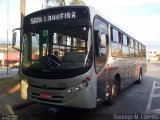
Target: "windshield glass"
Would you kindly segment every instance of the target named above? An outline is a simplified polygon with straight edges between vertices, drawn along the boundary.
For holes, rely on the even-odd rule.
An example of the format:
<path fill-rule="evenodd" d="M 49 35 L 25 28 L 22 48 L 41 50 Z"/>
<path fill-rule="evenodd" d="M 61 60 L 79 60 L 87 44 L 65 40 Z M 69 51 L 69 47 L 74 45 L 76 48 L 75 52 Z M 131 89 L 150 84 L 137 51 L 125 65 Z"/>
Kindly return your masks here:
<path fill-rule="evenodd" d="M 90 28 L 86 26 L 72 26 L 74 27 L 57 28 L 41 30 L 36 30 L 35 28 L 31 30 L 27 31 L 26 30 L 24 36 L 23 57 L 23 68 L 28 68 L 49 69 L 67 69 L 80 68 L 87 67 L 91 62 L 91 45 L 90 32 Z"/>

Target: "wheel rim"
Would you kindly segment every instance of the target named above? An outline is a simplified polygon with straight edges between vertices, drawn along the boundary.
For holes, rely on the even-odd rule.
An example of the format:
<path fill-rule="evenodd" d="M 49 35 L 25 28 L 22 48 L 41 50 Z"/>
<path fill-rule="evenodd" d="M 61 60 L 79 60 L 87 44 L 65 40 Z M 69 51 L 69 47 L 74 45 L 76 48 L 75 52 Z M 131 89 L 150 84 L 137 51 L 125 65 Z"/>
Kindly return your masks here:
<path fill-rule="evenodd" d="M 139 81 L 141 81 L 142 77 L 141 72 L 139 76 Z"/>
<path fill-rule="evenodd" d="M 116 81 L 116 84 L 113 84 L 112 89 L 112 96 L 114 99 L 117 95 L 118 89 L 118 85 Z"/>

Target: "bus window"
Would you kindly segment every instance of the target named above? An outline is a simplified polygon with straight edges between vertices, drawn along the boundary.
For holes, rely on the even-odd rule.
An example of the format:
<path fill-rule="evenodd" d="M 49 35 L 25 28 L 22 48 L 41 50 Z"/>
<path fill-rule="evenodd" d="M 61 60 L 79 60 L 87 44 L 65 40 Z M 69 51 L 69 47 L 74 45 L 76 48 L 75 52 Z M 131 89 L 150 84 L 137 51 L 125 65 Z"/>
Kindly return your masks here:
<path fill-rule="evenodd" d="M 135 49 L 138 49 L 138 44 L 135 40 Z"/>
<path fill-rule="evenodd" d="M 146 57 L 146 48 L 143 44 L 143 57 Z"/>
<path fill-rule="evenodd" d="M 132 57 L 136 56 L 135 55 L 134 42 L 134 41 L 135 40 L 131 39 L 129 40 L 130 52 L 130 56 Z"/>
<path fill-rule="evenodd" d="M 130 39 L 131 38 L 127 37 L 127 45 L 129 48 L 130 44 Z"/>
<path fill-rule="evenodd" d="M 88 35 L 90 34 L 89 27 L 87 26 L 83 26 L 73 27 L 67 26 L 69 27 L 61 28 L 51 28 L 47 30 L 42 30 L 40 29 L 27 31 L 24 35 L 25 35 L 24 53 L 23 54 L 24 58 L 23 66 L 24 68 L 29 67 L 34 69 L 36 68 L 41 69 L 45 67 L 48 69 L 74 69 L 83 68 L 89 66 L 91 62 L 91 44 L 88 40 Z M 56 50 L 57 55 L 53 54 Z M 61 60 L 56 58 L 58 57 L 62 59 Z"/>
<path fill-rule="evenodd" d="M 121 48 L 122 44 L 121 46 L 122 33 L 113 28 L 111 28 L 111 40 L 112 38 L 111 46 L 111 50 L 112 56 L 121 56 L 122 54 L 122 46 Z"/>
<path fill-rule="evenodd" d="M 96 30 L 100 30 L 102 33 L 107 34 L 108 34 L 108 28 L 107 24 L 102 21 L 99 19 L 95 19 L 94 22 L 94 29 Z"/>
<path fill-rule="evenodd" d="M 135 57 L 138 57 L 139 55 L 138 48 L 138 44 L 135 40 L 134 42 L 135 48 Z"/>
<path fill-rule="evenodd" d="M 112 41 L 119 43 L 119 33 L 116 29 L 112 28 L 111 31 L 111 37 Z"/>
<path fill-rule="evenodd" d="M 123 35 L 123 45 L 126 45 L 126 47 L 128 43 L 127 42 L 127 36 L 125 35 Z"/>
<path fill-rule="evenodd" d="M 112 56 L 121 56 L 122 54 L 121 48 L 121 44 L 115 43 L 116 42 L 111 42 L 111 50 Z"/>
<path fill-rule="evenodd" d="M 35 33 L 32 35 L 32 45 L 31 43 L 32 47 L 32 60 L 35 61 L 39 59 L 39 53 L 38 55 L 39 51 L 39 43 L 38 38 L 39 40 L 39 35 Z"/>
<path fill-rule="evenodd" d="M 129 48 L 126 46 L 122 46 L 122 51 L 123 57 L 130 57 Z"/>
<path fill-rule="evenodd" d="M 107 44 L 106 44 L 108 39 L 107 30 L 107 24 L 102 21 L 98 19 L 95 19 L 94 26 L 94 31 L 95 47 L 96 51 L 95 51 L 96 53 L 95 58 L 95 62 L 96 72 L 97 72 L 101 69 L 104 64 L 106 60 L 106 56 L 107 52 L 106 48 Z M 98 21 L 100 22 L 97 22 Z"/>
<path fill-rule="evenodd" d="M 139 56 L 142 57 L 142 46 L 140 42 L 139 45 Z"/>
<path fill-rule="evenodd" d="M 133 48 L 134 48 L 134 43 L 133 39 L 130 39 L 130 47 Z"/>
<path fill-rule="evenodd" d="M 122 49 L 122 53 L 123 57 L 130 57 L 129 49 L 128 44 L 128 40 L 126 35 L 123 35 L 122 42 L 123 44 Z"/>

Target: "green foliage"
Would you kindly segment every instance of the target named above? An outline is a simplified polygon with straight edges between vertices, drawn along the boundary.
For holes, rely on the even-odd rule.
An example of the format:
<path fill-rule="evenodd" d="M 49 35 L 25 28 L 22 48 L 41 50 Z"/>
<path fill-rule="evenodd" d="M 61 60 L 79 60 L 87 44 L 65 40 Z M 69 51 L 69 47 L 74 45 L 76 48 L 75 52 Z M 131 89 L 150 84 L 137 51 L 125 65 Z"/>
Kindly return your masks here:
<path fill-rule="evenodd" d="M 70 5 L 84 5 L 85 3 L 84 4 L 83 0 L 72 0 L 70 3 Z"/>
<path fill-rule="evenodd" d="M 65 6 L 66 5 L 65 0 L 47 0 L 48 5 L 50 1 L 52 4 L 53 2 L 54 6 L 58 5 L 56 6 Z"/>
<path fill-rule="evenodd" d="M 59 6 L 66 6 L 67 5 L 66 2 L 67 4 L 66 0 L 47 0 L 47 4 L 48 3 L 50 2 L 54 4 L 54 6 L 58 5 Z M 69 5 L 84 5 L 85 3 L 84 4 L 83 0 L 70 0 L 69 3 Z"/>

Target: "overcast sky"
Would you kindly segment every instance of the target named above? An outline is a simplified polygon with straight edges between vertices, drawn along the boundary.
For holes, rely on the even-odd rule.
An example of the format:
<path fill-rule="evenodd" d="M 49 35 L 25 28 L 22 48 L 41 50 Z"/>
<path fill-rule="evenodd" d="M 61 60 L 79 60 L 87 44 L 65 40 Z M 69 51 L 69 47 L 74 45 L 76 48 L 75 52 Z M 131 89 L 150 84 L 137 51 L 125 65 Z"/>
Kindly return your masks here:
<path fill-rule="evenodd" d="M 86 3 L 91 5 L 94 6 L 107 17 L 113 21 L 118 25 L 125 29 L 129 34 L 138 40 L 147 45 L 159 46 L 160 49 L 160 29 L 159 31 L 160 25 L 160 0 L 108 0 L 104 2 L 99 2 L 102 0 L 86 0 Z M 156 47 L 151 47 L 154 48 Z"/>
<path fill-rule="evenodd" d="M 160 49 L 160 29 L 159 31 L 160 25 L 160 0 L 104 0 L 84 0 L 85 3 L 94 7 L 98 10 L 108 18 L 115 23 L 125 30 L 126 32 L 138 40 L 146 45 L 150 45 L 159 47 Z M 9 0 L 9 7 L 10 5 L 9 14 L 9 40 L 11 40 L 11 30 L 16 27 L 19 27 L 20 21 L 19 19 L 20 15 L 20 10 L 19 6 L 20 4 L 20 0 Z M 6 12 L 7 10 L 7 0 L 0 0 L 0 41 L 6 42 L 5 41 L 6 36 L 7 16 Z M 42 9 L 42 0 L 26 0 L 26 14 L 28 14 L 32 12 L 37 10 Z M 155 48 L 157 47 L 153 47 L 151 48 Z"/>

